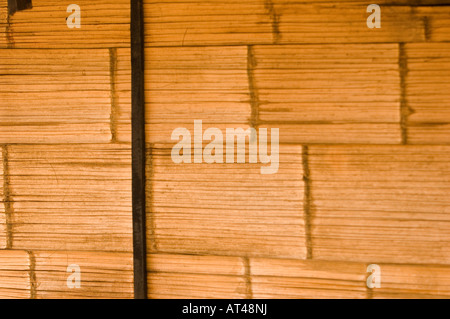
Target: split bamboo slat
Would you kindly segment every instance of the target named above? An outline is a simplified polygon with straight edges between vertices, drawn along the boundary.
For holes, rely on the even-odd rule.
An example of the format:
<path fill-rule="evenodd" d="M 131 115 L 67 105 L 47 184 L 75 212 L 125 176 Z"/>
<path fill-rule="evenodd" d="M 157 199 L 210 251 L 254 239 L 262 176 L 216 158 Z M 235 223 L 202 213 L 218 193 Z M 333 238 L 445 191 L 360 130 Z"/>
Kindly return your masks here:
<path fill-rule="evenodd" d="M 111 94 L 110 55 L 107 49 L 93 50 L 76 49 L 72 50 L 40 50 L 4 49 L 0 52 L 0 127 L 0 143 L 102 143 L 111 141 Z"/>
<path fill-rule="evenodd" d="M 39 250 L 67 250 L 132 252 L 131 190 L 131 162 L 129 145 L 109 144 L 63 145 L 18 145 L 9 147 L 9 162 L 11 197 L 13 201 L 14 211 L 11 217 L 12 237 L 12 247 L 16 249 Z"/>
<path fill-rule="evenodd" d="M 239 47 L 173 48 L 169 50 L 162 48 L 152 48 L 146 50 L 146 70 L 145 74 L 147 139 L 147 143 L 173 143 L 171 136 L 173 130 L 179 127 L 193 128 L 194 120 L 202 119 L 205 130 L 209 127 L 219 127 L 224 129 L 226 125 L 243 126 L 248 126 L 251 116 L 251 107 L 249 99 L 249 86 L 247 72 L 247 47 Z M 127 142 L 131 142 L 131 111 L 129 107 L 131 100 L 131 80 L 130 57 L 127 49 L 119 49 L 117 53 L 118 58 L 116 84 L 118 116 L 118 140 Z"/>
<path fill-rule="evenodd" d="M 450 200 L 448 195 L 450 188 L 450 148 L 446 146 L 406 146 L 310 146 L 309 155 L 312 203 L 312 255 L 314 259 L 350 261 L 373 263 L 437 264 L 450 264 Z"/>
<path fill-rule="evenodd" d="M 239 257 L 213 256 L 174 255 L 164 254 L 150 254 L 148 257 L 148 275 L 149 297 L 157 299 L 163 298 L 167 299 L 180 298 L 228 298 L 233 299 L 249 297 L 249 282 L 245 275 L 246 269 L 246 265 L 243 259 Z"/>
<path fill-rule="evenodd" d="M 270 14 L 270 7 L 262 0 L 249 0 L 245 1 L 229 0 L 224 1 L 214 0 L 209 1 L 189 0 L 178 0 L 169 2 L 150 0 L 144 0 L 145 45 L 150 46 L 219 45 L 254 44 L 259 43 L 272 43 L 274 39 Z"/>
<path fill-rule="evenodd" d="M 348 298 L 363 299 L 367 297 L 368 291 L 366 285 L 367 270 L 367 265 L 359 263 L 329 261 L 277 259 L 250 258 L 250 267 L 252 275 L 252 290 L 254 298 L 308 298 L 313 295 L 316 298 Z"/>
<path fill-rule="evenodd" d="M 130 47 L 130 0 L 101 0 L 93 2 L 88 0 L 79 0 L 75 2 L 81 8 L 81 28 L 68 28 L 66 20 L 72 12 L 67 13 L 67 8 L 72 2 L 63 2 L 56 0 L 33 0 L 33 9 L 16 12 L 10 19 L 10 29 L 13 35 L 8 41 L 17 48 L 41 48 L 45 49 L 54 48 L 97 48 Z"/>
<path fill-rule="evenodd" d="M 333 3 L 298 3 L 288 0 L 274 0 L 274 11 L 277 16 L 278 32 L 279 32 L 278 43 L 352 43 L 409 42 L 419 42 L 425 40 L 425 30 L 424 23 L 420 16 L 414 13 L 411 7 L 405 6 L 383 6 L 382 13 L 383 17 L 381 29 L 367 29 L 366 20 L 368 15 L 365 9 L 372 3 L 357 1 L 356 3 L 336 1 L 330 1 Z"/>
<path fill-rule="evenodd" d="M 146 107 L 147 143 L 173 143 L 171 136 L 173 130 L 179 127 L 185 127 L 193 131 L 194 120 L 202 119 L 205 131 L 208 127 L 217 127 L 223 129 L 227 126 L 237 127 L 248 126 L 251 115 L 251 106 L 249 100 L 249 85 L 247 73 L 247 47 L 236 47 L 184 48 L 173 48 L 169 50 L 160 48 L 146 49 L 146 70 L 145 74 L 146 84 Z"/>
<path fill-rule="evenodd" d="M 31 298 L 30 266 L 30 258 L 29 253 L 22 251 L 0 250 L 0 299 L 6 299 Z"/>
<path fill-rule="evenodd" d="M 377 289 L 373 289 L 373 298 L 402 298 L 429 299 L 433 298 L 450 299 L 450 266 L 422 265 L 391 265 L 379 264 L 382 274 L 382 282 L 381 287 Z"/>
<path fill-rule="evenodd" d="M 437 6 L 435 7 L 421 7 L 417 9 L 418 14 L 424 17 L 427 23 L 426 28 L 427 26 L 426 35 L 429 40 L 435 42 L 446 42 L 450 41 L 450 7 L 442 6 Z M 448 1 L 444 1 L 434 1 L 438 4 L 447 4 L 448 6 Z"/>
<path fill-rule="evenodd" d="M 280 141 L 288 143 L 357 143 L 380 144 L 398 144 L 401 140 L 400 125 L 400 79 L 398 63 L 399 55 L 397 44 L 342 44 L 336 45 L 288 45 L 254 46 L 252 55 L 256 66 L 253 71 L 254 86 L 259 102 L 259 116 L 258 121 L 262 127 L 280 127 Z"/>
<path fill-rule="evenodd" d="M 407 96 L 406 97 L 410 115 L 408 118 L 408 139 L 411 144 L 450 144 L 450 43 L 428 43 L 426 44 L 406 44 L 406 52 L 408 59 L 408 73 L 406 83 Z M 448 16 L 450 21 L 450 11 Z"/>
<path fill-rule="evenodd" d="M 7 24 L 8 26 L 8 18 L 7 9 L 8 11 L 7 4 L 7 0 L 0 0 L 0 49 L 8 47 L 7 46 L 8 41 L 7 39 L 8 29 Z"/>
<path fill-rule="evenodd" d="M 260 169 L 263 164 L 173 164 L 169 150 L 159 149 L 157 144 L 152 150 L 151 168 L 147 173 L 149 198 L 153 199 L 149 202 L 148 229 L 149 250 L 176 253 L 197 253 L 206 254 L 306 258 L 305 232 L 303 210 L 304 190 L 302 170 L 302 148 L 295 146 L 284 146 L 280 149 L 279 170 L 277 174 L 269 175 L 262 175 Z"/>
<path fill-rule="evenodd" d="M 85 298 L 133 298 L 133 258 L 131 253 L 86 252 L 72 251 L 33 251 L 34 264 L 34 274 L 36 283 L 35 294 L 37 299 L 64 299 L 68 298 L 72 299 Z M 70 273 L 67 268 L 72 265 L 76 265 L 80 267 L 81 273 L 81 288 L 68 288 L 67 281 Z"/>

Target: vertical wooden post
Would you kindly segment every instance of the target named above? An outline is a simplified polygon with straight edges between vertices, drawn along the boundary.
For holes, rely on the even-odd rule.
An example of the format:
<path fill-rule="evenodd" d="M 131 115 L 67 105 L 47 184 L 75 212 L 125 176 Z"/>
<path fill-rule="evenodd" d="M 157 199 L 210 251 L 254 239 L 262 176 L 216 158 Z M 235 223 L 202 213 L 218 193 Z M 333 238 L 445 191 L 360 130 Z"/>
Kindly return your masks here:
<path fill-rule="evenodd" d="M 32 8 L 32 0 L 8 0 L 8 11 L 9 15 L 13 15 L 16 11 L 19 11 L 27 9 Z"/>
<path fill-rule="evenodd" d="M 144 87 L 144 36 L 143 13 L 143 5 L 142 0 L 131 0 L 131 52 L 132 74 L 132 186 L 133 226 L 134 272 L 134 293 L 135 299 L 147 299 L 146 232 L 145 222 L 146 218 L 145 167 L 145 110 Z"/>

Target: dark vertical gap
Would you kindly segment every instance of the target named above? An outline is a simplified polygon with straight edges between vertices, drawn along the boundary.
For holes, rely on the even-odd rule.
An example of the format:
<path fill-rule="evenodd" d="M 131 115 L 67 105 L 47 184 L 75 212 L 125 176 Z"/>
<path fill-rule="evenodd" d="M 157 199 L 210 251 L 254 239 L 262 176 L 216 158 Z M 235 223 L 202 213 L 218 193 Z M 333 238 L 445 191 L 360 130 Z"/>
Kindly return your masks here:
<path fill-rule="evenodd" d="M 146 219 L 147 225 L 147 246 L 149 252 L 157 252 L 158 250 L 156 238 L 156 233 L 153 213 L 152 204 L 151 202 L 153 197 L 153 190 L 152 186 L 153 176 L 153 154 L 154 144 L 147 144 L 146 149 L 146 176 L 147 180 L 146 185 L 146 192 L 147 204 L 146 215 L 147 221 Z"/>
<path fill-rule="evenodd" d="M 35 268 L 36 268 L 36 262 L 35 257 L 32 251 L 27 251 L 29 258 L 29 270 L 30 290 L 30 299 L 36 299 L 37 289 L 37 284 Z"/>
<path fill-rule="evenodd" d="M 143 4 L 142 0 L 131 0 L 131 53 L 132 75 L 132 192 L 133 238 L 134 280 L 134 295 L 135 299 L 147 299 L 146 238 L 146 201 L 145 184 L 146 180 L 145 173 L 145 115 L 144 82 L 144 36 L 143 13 Z"/>
<path fill-rule="evenodd" d="M 117 142 L 117 108 L 116 87 L 117 65 L 117 48 L 109 48 L 110 64 L 110 99 L 111 107 L 110 120 L 111 142 L 113 143 Z"/>
<path fill-rule="evenodd" d="M 251 277 L 251 273 L 250 262 L 248 257 L 244 257 L 243 260 L 245 271 L 245 275 L 244 275 L 246 287 L 246 294 L 245 298 L 248 299 L 253 299 L 253 295 Z"/>
<path fill-rule="evenodd" d="M 400 115 L 401 137 L 401 144 L 408 144 L 408 118 L 412 111 L 409 107 L 407 101 L 407 87 L 406 81 L 408 73 L 407 55 L 404 43 L 399 43 L 399 60 L 400 86 Z"/>
<path fill-rule="evenodd" d="M 13 243 L 12 216 L 13 212 L 12 198 L 10 187 L 10 179 L 8 151 L 8 146 L 4 145 L 2 149 L 3 173 L 3 199 L 5 211 L 6 236 L 6 249 L 12 249 Z"/>
<path fill-rule="evenodd" d="M 312 232 L 311 228 L 312 220 L 312 212 L 311 204 L 312 200 L 311 189 L 311 184 L 309 162 L 309 146 L 303 146 L 302 151 L 303 178 L 304 184 L 304 202 L 303 207 L 304 211 L 305 237 L 305 243 L 307 251 L 307 259 L 313 259 L 312 238 Z"/>
<path fill-rule="evenodd" d="M 431 33 L 431 25 L 430 18 L 426 16 L 424 17 L 423 18 L 424 32 L 424 36 L 426 41 L 430 41 L 431 39 L 432 34 Z"/>
<path fill-rule="evenodd" d="M 247 48 L 247 73 L 249 89 L 251 111 L 250 126 L 256 129 L 259 123 L 259 99 L 255 81 L 254 75 L 253 73 L 257 63 L 254 55 L 253 48 L 250 44 Z"/>
<path fill-rule="evenodd" d="M 274 4 L 272 0 L 265 0 L 264 2 L 264 6 L 268 13 L 271 20 L 272 25 L 273 43 L 273 44 L 277 44 L 280 41 L 281 37 L 281 33 L 279 28 L 280 18 L 280 17 L 276 12 Z"/>
<path fill-rule="evenodd" d="M 14 48 L 15 44 L 13 34 L 11 23 L 11 18 L 9 14 L 7 17 L 6 25 L 6 29 L 5 31 L 6 35 L 7 47 L 9 49 Z"/>
<path fill-rule="evenodd" d="M 15 12 L 23 10 L 32 8 L 32 0 L 8 0 L 8 13 L 9 15 L 13 15 Z"/>

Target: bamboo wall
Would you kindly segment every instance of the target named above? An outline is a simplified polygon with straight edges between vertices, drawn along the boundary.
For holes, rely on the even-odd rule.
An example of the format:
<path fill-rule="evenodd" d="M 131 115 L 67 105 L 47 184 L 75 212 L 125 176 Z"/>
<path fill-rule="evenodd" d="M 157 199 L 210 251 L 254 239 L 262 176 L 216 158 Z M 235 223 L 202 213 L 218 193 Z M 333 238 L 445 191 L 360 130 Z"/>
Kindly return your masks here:
<path fill-rule="evenodd" d="M 368 1 L 236 0 L 219 1 L 175 0 L 169 2 L 148 0 L 144 1 L 146 42 L 145 61 L 146 97 L 148 274 L 149 298 L 427 298 L 450 297 L 450 197 L 450 8 L 447 1 L 380 1 L 382 29 L 368 29 L 366 25 Z M 33 0 L 33 9 L 6 16 L 6 0 L 0 0 L 0 143 L 2 147 L 0 227 L 0 297 L 25 298 L 133 298 L 131 200 L 131 74 L 129 40 L 129 0 L 76 1 L 82 11 L 82 29 L 68 29 L 65 21 L 67 4 L 52 0 Z M 260 175 L 260 164 L 174 164 L 170 156 L 172 131 L 179 126 L 193 130 L 193 120 L 203 120 L 203 128 L 280 128 L 280 168 L 276 175 Z M 66 267 L 77 263 L 83 272 L 81 289 L 68 289 Z M 381 266 L 381 288 L 368 289 L 366 285 L 368 264 Z"/>
<path fill-rule="evenodd" d="M 213 1 L 178 0 L 169 2 L 145 0 L 147 135 L 149 159 L 147 175 L 148 210 L 149 294 L 152 298 L 222 297 L 227 298 L 339 298 L 450 297 L 449 207 L 450 145 L 449 121 L 450 53 L 450 6 L 435 6 L 447 1 L 376 1 L 381 7 L 381 29 L 368 29 L 366 25 L 368 1 L 299 1 L 281 0 Z M 203 128 L 280 128 L 280 168 L 276 175 L 260 175 L 260 164 L 174 164 L 170 158 L 172 130 L 186 126 L 192 133 L 194 119 L 203 119 Z M 378 264 L 381 268 L 381 288 L 366 288 L 368 264 Z"/>

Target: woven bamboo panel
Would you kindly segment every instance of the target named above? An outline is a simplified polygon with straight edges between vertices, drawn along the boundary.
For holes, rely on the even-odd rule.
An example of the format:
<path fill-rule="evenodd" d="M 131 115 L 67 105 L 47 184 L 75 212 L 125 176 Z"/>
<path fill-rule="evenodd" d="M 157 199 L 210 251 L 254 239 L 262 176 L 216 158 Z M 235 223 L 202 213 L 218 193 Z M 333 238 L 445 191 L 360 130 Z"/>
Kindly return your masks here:
<path fill-rule="evenodd" d="M 258 299 L 263 298 L 311 298 L 312 295 L 315 298 L 367 298 L 366 276 L 366 264 L 344 262 L 326 261 L 318 261 L 312 260 L 304 261 L 294 260 L 251 258 L 250 261 L 252 293 L 253 297 Z"/>
<path fill-rule="evenodd" d="M 450 298 L 449 204 L 450 148 L 442 145 L 450 142 L 449 101 L 449 44 L 450 26 L 449 9 L 445 0 L 380 0 L 382 29 L 368 29 L 366 25 L 368 1 L 311 0 L 210 0 L 145 0 L 145 87 L 146 93 L 148 276 L 149 298 Z M 77 1 L 81 8 L 81 29 L 69 29 L 66 24 L 68 3 L 52 0 L 33 0 L 33 9 L 6 16 L 7 0 L 0 0 L 0 171 L 0 250 L 0 272 L 0 298 L 133 298 L 131 191 L 131 115 L 130 0 Z M 276 175 L 261 175 L 262 164 L 175 164 L 170 157 L 172 131 L 181 126 L 193 132 L 194 120 L 203 120 L 203 128 L 279 128 L 281 136 L 280 168 Z M 373 262 L 381 266 L 381 288 L 366 288 L 367 266 Z M 81 266 L 81 289 L 68 288 L 68 265 Z M 346 146 L 332 144 L 372 144 Z M 389 146 L 402 143 L 421 144 Z"/>
<path fill-rule="evenodd" d="M 394 144 L 400 142 L 400 82 L 398 62 L 399 57 L 397 44 L 360 44 L 356 45 L 321 45 L 255 46 L 252 51 L 254 62 L 254 86 L 259 102 L 259 121 L 263 127 L 280 127 L 281 142 L 296 143 L 377 143 Z"/>
<path fill-rule="evenodd" d="M 110 145 L 95 144 L 91 145 L 18 145 L 9 147 L 9 159 L 11 192 L 14 208 L 12 216 L 13 242 L 12 246 L 16 249 L 114 251 L 132 251 L 131 188 L 131 151 L 129 145 Z"/>
<path fill-rule="evenodd" d="M 352 146 L 345 147 L 330 146 L 310 147 L 309 156 L 312 200 L 312 236 L 313 258 L 320 259 L 350 261 L 358 261 L 370 263 L 412 263 L 450 264 L 449 237 L 449 178 L 450 174 L 449 147 L 441 146 Z"/>
<path fill-rule="evenodd" d="M 228 45 L 262 43 L 273 43 L 273 37 L 270 8 L 263 0 L 240 1 L 232 0 L 220 1 L 216 0 L 210 1 L 193 0 L 187 1 L 175 1 L 165 2 L 149 0 L 144 0 L 145 41 L 147 46 L 221 45 Z"/>
<path fill-rule="evenodd" d="M 407 94 L 407 101 L 408 105 L 411 110 L 411 114 L 408 119 L 409 124 L 408 129 L 408 140 L 410 143 L 425 144 L 450 144 L 450 44 L 446 43 L 428 43 L 426 44 L 408 44 L 406 47 L 408 59 Z"/>
<path fill-rule="evenodd" d="M 33 0 L 33 9 L 17 12 L 10 18 L 12 35 L 10 42 L 17 48 L 97 48 L 130 47 L 130 0 L 103 0 L 95 1 L 81 0 L 75 1 L 81 10 L 81 28 L 68 28 L 66 19 L 71 13 L 66 12 L 70 2 L 63 2 L 56 0 Z"/>
<path fill-rule="evenodd" d="M 367 6 L 373 2 L 343 2 L 330 1 L 333 3 L 299 3 L 288 0 L 274 0 L 274 10 L 276 17 L 278 36 L 277 42 L 282 43 L 338 43 L 359 42 L 368 43 L 391 42 L 420 42 L 425 40 L 425 32 L 424 23 L 420 15 L 416 14 L 411 7 L 403 6 L 382 6 L 382 26 L 378 29 L 369 29 L 365 23 L 370 14 L 366 12 Z"/>
<path fill-rule="evenodd" d="M 373 298 L 412 298 L 429 299 L 431 298 L 450 299 L 450 267 L 446 266 L 444 267 L 429 265 L 424 266 L 418 265 L 386 265 L 380 264 L 381 276 L 381 287 L 373 290 Z"/>
<path fill-rule="evenodd" d="M 131 253 L 80 252 L 74 251 L 38 251 L 33 253 L 35 273 L 36 298 L 40 299 L 83 298 L 105 298 L 109 299 L 114 298 L 133 298 L 133 259 Z M 67 281 L 72 272 L 68 270 L 68 266 L 76 265 L 80 268 L 81 288 L 69 288 Z"/>
<path fill-rule="evenodd" d="M 29 254 L 24 251 L 18 251 L 0 250 L 0 299 L 6 299 L 29 298 L 31 294 L 30 267 L 30 261 Z"/>
<path fill-rule="evenodd" d="M 184 298 L 188 299 L 195 298 L 244 298 L 249 296 L 249 284 L 245 277 L 246 266 L 242 258 L 236 257 L 212 256 L 172 255 L 164 254 L 150 254 L 148 257 L 148 272 L 149 298 L 156 299 L 161 299 Z"/>
<path fill-rule="evenodd" d="M 111 138 L 111 93 L 110 58 L 108 50 L 33 50 L 1 49 L 0 57 L 0 143 L 70 143 L 109 142 Z"/>
<path fill-rule="evenodd" d="M 148 211 L 149 249 L 165 252 L 263 256 L 304 258 L 306 255 L 303 207 L 304 194 L 302 158 L 302 151 L 300 147 L 283 146 L 280 150 L 280 162 L 278 174 L 262 175 L 260 171 L 261 164 L 173 164 L 169 150 L 154 148 L 151 160 L 151 169 L 147 172 L 149 204 Z"/>

